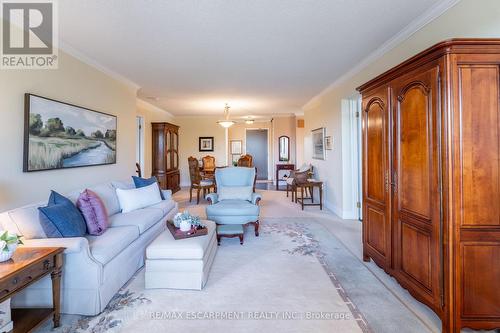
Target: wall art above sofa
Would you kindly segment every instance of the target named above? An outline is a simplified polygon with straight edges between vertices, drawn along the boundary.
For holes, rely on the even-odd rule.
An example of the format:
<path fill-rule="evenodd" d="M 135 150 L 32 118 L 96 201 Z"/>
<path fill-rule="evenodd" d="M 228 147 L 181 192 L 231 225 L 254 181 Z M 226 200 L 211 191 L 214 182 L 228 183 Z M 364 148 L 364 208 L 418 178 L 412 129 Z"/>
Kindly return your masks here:
<path fill-rule="evenodd" d="M 25 94 L 24 158 L 23 171 L 26 172 L 109 164 L 116 164 L 117 117 L 109 114 L 31 94 Z"/>

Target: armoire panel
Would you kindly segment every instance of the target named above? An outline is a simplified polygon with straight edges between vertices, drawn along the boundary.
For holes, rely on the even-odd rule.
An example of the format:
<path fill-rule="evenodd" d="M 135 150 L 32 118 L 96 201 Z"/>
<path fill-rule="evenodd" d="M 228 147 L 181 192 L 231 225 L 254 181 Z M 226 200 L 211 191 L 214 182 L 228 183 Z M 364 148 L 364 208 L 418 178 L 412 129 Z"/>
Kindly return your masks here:
<path fill-rule="evenodd" d="M 368 238 L 367 240 L 368 244 L 383 256 L 386 256 L 387 241 L 386 237 L 387 233 L 387 219 L 384 212 L 380 210 L 373 207 L 368 206 L 365 221 L 367 228 L 367 232 Z"/>
<path fill-rule="evenodd" d="M 402 229 L 400 242 L 402 255 L 401 260 L 401 270 L 409 276 L 415 282 L 421 285 L 430 291 L 432 287 L 431 242 L 431 235 L 412 226 L 402 222 Z"/>
<path fill-rule="evenodd" d="M 386 146 L 385 137 L 386 125 L 384 120 L 386 116 L 386 112 L 381 101 L 375 101 L 370 104 L 366 110 L 366 124 L 365 122 L 367 137 L 366 143 L 367 159 L 366 167 L 370 180 L 367 184 L 367 197 L 376 201 L 384 203 L 385 199 L 385 144 Z"/>
<path fill-rule="evenodd" d="M 460 103 L 462 147 L 462 179 L 463 185 L 462 192 L 463 212 L 461 226 L 500 226 L 500 192 L 499 175 L 500 171 L 499 138 L 499 127 L 500 123 L 499 114 L 499 66 L 475 65 L 459 66 Z M 493 204 L 484 204 L 489 202 Z"/>
<path fill-rule="evenodd" d="M 472 317 L 476 318 L 485 317 L 491 317 L 500 319 L 500 289 L 499 285 L 500 281 L 500 243 L 472 242 L 472 243 L 462 243 L 460 257 L 462 258 L 461 263 L 463 299 L 461 312 L 463 317 Z"/>
<path fill-rule="evenodd" d="M 398 107 L 398 113 L 399 123 L 398 127 L 399 147 L 399 181 L 398 188 L 400 201 L 399 204 L 400 210 L 416 214 L 423 218 L 430 219 L 431 212 L 430 191 L 430 141 L 429 136 L 432 134 L 429 122 L 431 116 L 429 106 L 428 88 L 419 83 L 411 82 L 409 86 L 405 87 L 402 94 L 398 98 L 399 102 Z"/>

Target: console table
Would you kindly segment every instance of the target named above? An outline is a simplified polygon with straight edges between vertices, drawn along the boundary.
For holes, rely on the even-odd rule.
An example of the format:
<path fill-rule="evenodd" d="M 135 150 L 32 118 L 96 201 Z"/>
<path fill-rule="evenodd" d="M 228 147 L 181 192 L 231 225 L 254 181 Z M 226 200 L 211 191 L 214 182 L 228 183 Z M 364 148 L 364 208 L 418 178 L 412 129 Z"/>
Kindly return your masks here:
<path fill-rule="evenodd" d="M 304 206 L 319 206 L 321 211 L 323 207 L 322 200 L 323 202 L 323 182 L 315 180 L 307 180 L 306 182 L 297 184 L 295 188 L 296 193 L 295 194 L 295 200 L 301 204 L 302 211 L 304 210 Z M 319 191 L 319 203 L 314 203 L 314 187 L 318 187 Z M 310 197 L 304 197 L 304 189 L 309 189 Z M 297 193 L 299 187 L 301 195 L 299 199 Z M 310 199 L 312 203 L 304 203 L 304 200 L 308 200 Z"/>
<path fill-rule="evenodd" d="M 0 263 L 0 302 L 2 302 L 49 274 L 51 274 L 52 282 L 53 308 L 32 308 L 12 309 L 12 319 L 14 326 L 13 333 L 32 332 L 38 327 L 47 319 L 52 316 L 53 318 L 54 327 L 60 326 L 60 284 L 63 261 L 61 256 L 65 248 L 55 247 L 43 247 L 38 248 L 20 247 L 16 251 L 10 260 Z"/>
<path fill-rule="evenodd" d="M 293 164 L 276 164 L 276 190 L 279 190 L 279 181 L 284 179 L 280 179 L 279 176 L 279 171 L 282 170 L 295 170 L 295 165 Z"/>

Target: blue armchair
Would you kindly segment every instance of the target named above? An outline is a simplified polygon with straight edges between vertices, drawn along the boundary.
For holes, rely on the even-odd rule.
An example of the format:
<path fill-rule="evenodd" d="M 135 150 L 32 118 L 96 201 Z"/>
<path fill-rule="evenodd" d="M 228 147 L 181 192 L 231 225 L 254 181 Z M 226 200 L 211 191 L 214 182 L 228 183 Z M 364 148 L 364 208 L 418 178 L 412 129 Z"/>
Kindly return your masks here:
<path fill-rule="evenodd" d="M 210 193 L 205 197 L 211 203 L 206 209 L 207 218 L 219 224 L 246 225 L 253 224 L 255 229 L 255 235 L 259 236 L 259 215 L 260 211 L 259 202 L 262 196 L 253 192 L 254 181 L 255 177 L 255 168 L 239 167 L 229 167 L 227 168 L 220 168 L 216 169 L 215 174 L 217 193 Z"/>

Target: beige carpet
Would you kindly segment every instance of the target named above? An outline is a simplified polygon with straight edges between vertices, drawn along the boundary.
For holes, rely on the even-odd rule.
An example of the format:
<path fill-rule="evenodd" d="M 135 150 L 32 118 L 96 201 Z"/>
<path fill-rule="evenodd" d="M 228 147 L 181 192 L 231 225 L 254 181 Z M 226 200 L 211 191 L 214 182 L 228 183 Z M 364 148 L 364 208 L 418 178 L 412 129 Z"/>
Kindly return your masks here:
<path fill-rule="evenodd" d="M 51 331 L 49 321 L 38 332 L 220 332 L 399 332 L 439 332 L 439 324 L 426 307 L 415 301 L 387 276 L 371 263 L 367 265 L 361 261 L 361 222 L 342 220 L 326 210 L 320 212 L 319 207 L 308 207 L 303 211 L 280 191 L 258 191 L 263 195 L 261 217 L 261 237 L 253 236 L 253 227 L 248 227 L 245 236 L 245 243 L 242 247 L 237 239 L 223 239 L 215 260 L 205 289 L 201 291 L 164 290 L 144 290 L 144 272 L 140 271 L 115 297 L 104 313 L 94 317 L 63 316 L 63 327 Z M 189 203 L 189 193 L 185 189 L 173 195 L 182 210 L 187 209 L 192 213 L 204 217 L 207 203 L 204 199 L 197 206 L 195 201 Z"/>

